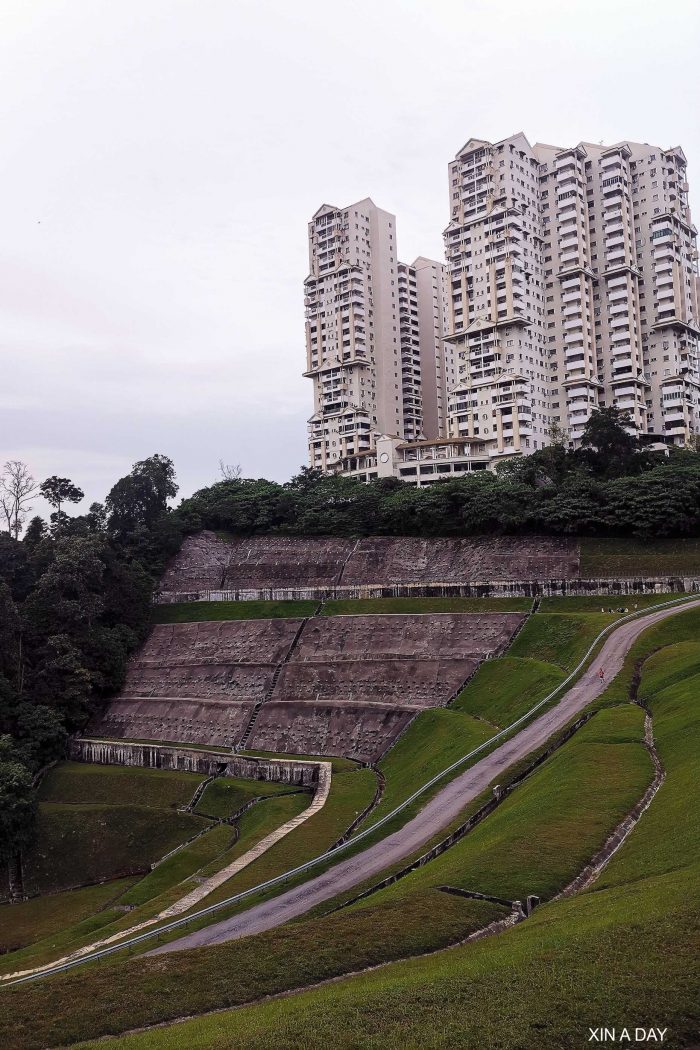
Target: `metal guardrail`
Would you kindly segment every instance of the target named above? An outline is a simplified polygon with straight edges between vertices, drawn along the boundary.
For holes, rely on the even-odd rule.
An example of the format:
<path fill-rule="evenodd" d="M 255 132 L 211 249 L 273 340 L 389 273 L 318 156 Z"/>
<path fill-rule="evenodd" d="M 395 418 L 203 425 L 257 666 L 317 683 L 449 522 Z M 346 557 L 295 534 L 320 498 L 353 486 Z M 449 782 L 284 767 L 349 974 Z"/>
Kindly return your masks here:
<path fill-rule="evenodd" d="M 280 875 L 184 917 L 109 946 L 53 966 L 49 964 L 45 969 L 10 980 L 0 982 L 0 987 L 11 987 L 67 971 L 78 966 L 101 959 L 174 931 L 247 899 L 266 890 L 279 886 L 328 860 L 332 860 L 344 851 L 368 838 L 407 809 L 418 799 L 447 776 L 527 722 L 534 714 L 552 700 L 579 675 L 601 641 L 610 633 L 621 625 L 662 609 L 685 603 L 693 605 L 700 602 L 699 596 L 686 594 L 679 598 L 640 610 L 612 622 L 599 633 L 576 667 L 557 687 L 514 722 L 435 775 L 389 813 L 372 825 L 335 848 L 327 851 Z"/>

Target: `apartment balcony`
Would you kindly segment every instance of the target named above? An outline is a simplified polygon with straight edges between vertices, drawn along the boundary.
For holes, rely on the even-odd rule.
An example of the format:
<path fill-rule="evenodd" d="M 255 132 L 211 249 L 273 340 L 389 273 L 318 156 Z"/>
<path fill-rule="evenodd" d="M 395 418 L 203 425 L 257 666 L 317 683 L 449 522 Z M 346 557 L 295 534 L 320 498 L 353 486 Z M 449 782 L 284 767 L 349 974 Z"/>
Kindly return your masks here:
<path fill-rule="evenodd" d="M 577 281 L 578 291 L 573 291 L 568 292 L 562 296 L 562 303 L 567 304 L 576 303 L 580 304 L 582 300 L 582 294 L 581 296 L 580 286 Z"/>
<path fill-rule="evenodd" d="M 578 251 L 568 251 L 560 255 L 560 264 L 565 267 L 579 264 L 579 255 Z"/>
<path fill-rule="evenodd" d="M 608 178 L 602 180 L 602 190 L 604 197 L 609 198 L 619 195 L 626 191 L 627 187 L 622 177 L 618 175 Z"/>
<path fill-rule="evenodd" d="M 626 304 L 629 300 L 629 291 L 626 279 L 622 284 L 613 288 L 609 287 L 607 297 L 610 304 L 617 304 L 624 301 Z"/>
<path fill-rule="evenodd" d="M 563 339 L 565 346 L 565 352 L 571 349 L 575 346 L 583 347 L 585 341 L 583 332 L 579 330 L 578 332 L 573 332 L 565 333 Z"/>
<path fill-rule="evenodd" d="M 563 327 L 565 334 L 577 331 L 582 333 L 583 329 L 583 321 L 579 314 L 579 319 L 572 319 L 564 322 Z"/>
<path fill-rule="evenodd" d="M 629 301 L 626 295 L 624 298 L 612 301 L 609 307 L 609 313 L 612 318 L 622 314 L 626 316 L 629 312 Z"/>

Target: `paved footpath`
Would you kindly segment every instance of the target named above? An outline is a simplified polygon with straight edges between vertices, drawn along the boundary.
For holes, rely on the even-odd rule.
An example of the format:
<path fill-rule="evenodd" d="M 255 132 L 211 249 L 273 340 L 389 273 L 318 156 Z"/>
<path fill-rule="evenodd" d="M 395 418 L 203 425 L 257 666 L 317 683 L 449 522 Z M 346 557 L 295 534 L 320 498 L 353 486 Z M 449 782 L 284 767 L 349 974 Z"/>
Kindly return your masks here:
<path fill-rule="evenodd" d="M 699 600 L 640 617 L 617 628 L 608 637 L 593 664 L 556 705 L 546 711 L 520 732 L 447 784 L 404 827 L 356 855 L 339 862 L 327 871 L 298 886 L 231 918 L 225 919 L 162 946 L 147 954 L 152 955 L 219 943 L 258 933 L 278 926 L 310 910 L 321 903 L 351 889 L 411 855 L 456 819 L 467 804 L 477 797 L 511 766 L 537 749 L 603 692 L 611 680 L 621 669 L 627 652 L 645 629 L 683 610 L 700 606 Z M 598 678 L 598 670 L 605 667 L 605 681 Z"/>

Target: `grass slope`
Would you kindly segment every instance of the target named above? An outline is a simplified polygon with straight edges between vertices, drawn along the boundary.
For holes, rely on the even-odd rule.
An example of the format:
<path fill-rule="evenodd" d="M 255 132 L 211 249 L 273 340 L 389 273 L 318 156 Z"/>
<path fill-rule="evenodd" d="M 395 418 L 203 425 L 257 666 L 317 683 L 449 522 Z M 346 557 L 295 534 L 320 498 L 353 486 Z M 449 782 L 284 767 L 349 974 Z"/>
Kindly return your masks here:
<path fill-rule="evenodd" d="M 542 661 L 507 655 L 499 659 L 482 663 L 474 677 L 454 702 L 453 709 L 485 719 L 499 728 L 505 728 L 551 691 L 564 677 L 563 671 L 555 665 Z"/>
<path fill-rule="evenodd" d="M 238 1003 L 406 955 L 439 948 L 459 940 L 478 927 L 508 913 L 501 907 L 442 894 L 434 887 L 445 879 L 445 871 L 436 869 L 426 882 L 410 876 L 396 885 L 397 898 L 387 890 L 354 907 L 316 919 L 302 919 L 280 930 L 210 948 L 127 962 L 60 976 L 42 984 L 7 991 L 15 1023 L 0 1032 L 10 1050 L 69 1044 L 82 1037 L 120 1031 L 133 1026 Z M 488 877 L 498 888 L 519 889 L 521 884 L 551 892 L 566 882 L 582 859 L 587 859 L 637 791 L 641 792 L 649 777 L 649 763 L 639 741 L 641 712 L 629 706 L 602 713 L 555 756 L 494 815 L 504 814 L 496 831 L 490 830 L 488 821 L 441 858 L 418 873 L 421 877 L 442 861 L 455 867 L 449 880 L 455 882 L 466 863 L 488 865 L 481 852 L 490 858 Z M 201 1045 L 215 1020 L 207 1017 L 195 1023 L 133 1036 L 138 1047 L 168 1045 Z M 256 1012 L 246 1011 L 228 1017 L 229 1042 L 217 1027 L 212 1046 L 248 1045 Z M 364 1027 L 344 1016 L 334 1040 L 324 1024 L 323 1039 L 311 1045 L 354 1045 Z M 297 1029 L 291 1041 L 285 1042 L 286 1017 L 266 1017 L 267 1035 L 274 1029 L 276 1046 L 300 1045 L 305 1039 Z M 528 841 L 528 870 L 518 883 L 521 862 L 516 843 Z M 560 801 L 560 779 L 552 770 L 569 768 L 565 752 L 572 761 L 568 784 Z M 337 1010 L 337 990 L 346 985 L 335 985 L 319 994 Z M 313 1019 L 306 1015 L 307 1039 L 316 1040 Z M 496 985 L 501 1010 L 509 991 Z M 390 1035 L 382 1029 L 373 1045 L 383 1045 Z M 614 771 L 607 790 L 600 771 Z M 372 1018 L 372 1027 L 383 1024 L 380 1012 Z M 414 1035 L 404 1045 L 424 1045 Z M 550 833 L 553 812 L 559 820 L 555 831 Z M 584 801 L 577 802 L 577 790 L 583 785 Z M 314 1000 L 314 1017 L 324 1015 Z M 524 816 L 531 822 L 524 836 Z M 307 996 L 287 1001 L 290 1006 Z M 241 1026 L 240 1017 L 252 1018 Z"/>
<path fill-rule="evenodd" d="M 268 1047 L 272 1031 L 276 1048 L 337 1046 L 344 1047 L 497 1047 L 501 1050 L 571 1050 L 588 1045 L 590 1025 L 627 1025 L 668 1027 L 664 1045 L 677 1049 L 696 1047 L 700 1020 L 699 969 L 700 919 L 696 905 L 700 889 L 699 782 L 695 771 L 700 735 L 699 679 L 696 674 L 650 695 L 657 741 L 668 777 L 649 810 L 592 889 L 579 896 L 540 907 L 529 920 L 507 934 L 425 958 L 404 962 L 296 996 L 152 1030 L 116 1041 L 115 1050 L 164 1050 L 185 1045 L 192 1050 L 229 1047 Z M 35 1031 L 14 1045 L 39 1045 Z M 48 1007 L 57 995 L 46 986 L 41 995 Z M 32 1016 L 24 1003 L 21 1023 L 27 1025 Z M 95 1031 L 104 1031 L 111 1021 L 102 1019 Z M 205 962 L 192 954 L 193 967 Z"/>
<path fill-rule="evenodd" d="M 152 623 L 171 623 L 267 618 L 301 617 L 312 616 L 318 607 L 318 601 L 291 601 L 246 601 L 194 602 L 157 605 L 153 607 L 151 617 Z"/>
<path fill-rule="evenodd" d="M 378 767 L 384 775 L 386 783 L 382 799 L 366 823 L 371 824 L 393 809 L 436 774 L 493 735 L 494 728 L 462 711 L 438 708 L 421 712 L 380 762 Z"/>
<path fill-rule="evenodd" d="M 372 800 L 376 787 L 376 777 L 371 769 L 357 769 L 353 771 L 333 775 L 329 797 L 321 810 L 275 845 L 270 850 L 207 898 L 207 904 L 223 899 L 284 872 L 325 851 L 341 836 L 357 816 Z M 255 813 L 263 808 L 299 805 L 295 800 L 304 799 L 304 805 L 309 805 L 309 796 L 292 795 L 269 799 L 244 814 L 241 820 L 241 837 L 243 841 L 246 818 L 253 820 Z M 278 826 L 280 822 L 278 818 L 274 826 Z"/>
<path fill-rule="evenodd" d="M 197 816 L 160 809 L 155 820 L 153 809 L 133 805 L 113 806 L 83 804 L 39 803 L 36 843 L 22 855 L 25 890 L 28 894 L 49 893 L 106 880 L 147 868 L 171 850 L 207 826 L 207 821 Z"/>
<path fill-rule="evenodd" d="M 199 774 L 73 762 L 64 762 L 50 769 L 42 780 L 39 789 L 39 797 L 42 801 L 68 804 L 101 803 L 112 805 L 137 805 L 142 807 L 171 808 L 188 804 L 204 777 Z"/>
<path fill-rule="evenodd" d="M 630 704 L 601 711 L 535 773 L 510 795 L 489 818 L 437 859 L 356 906 L 403 899 L 423 890 L 445 884 L 510 899 L 523 899 L 529 894 L 550 898 L 583 868 L 596 849 L 642 795 L 653 775 L 651 760 L 642 744 L 644 718 L 641 709 Z"/>
<path fill-rule="evenodd" d="M 612 538 L 582 538 L 580 542 L 581 578 L 686 576 L 700 573 L 700 538 L 652 539 Z"/>
<path fill-rule="evenodd" d="M 76 924 L 117 900 L 135 879 L 124 879 L 83 888 L 0 906 L 0 954 L 16 951 L 43 938 L 52 936 L 68 926 Z"/>
<path fill-rule="evenodd" d="M 208 784 L 194 809 L 197 814 L 219 819 L 229 818 L 250 801 L 257 798 L 289 793 L 291 788 L 285 784 L 231 777 L 220 777 Z"/>

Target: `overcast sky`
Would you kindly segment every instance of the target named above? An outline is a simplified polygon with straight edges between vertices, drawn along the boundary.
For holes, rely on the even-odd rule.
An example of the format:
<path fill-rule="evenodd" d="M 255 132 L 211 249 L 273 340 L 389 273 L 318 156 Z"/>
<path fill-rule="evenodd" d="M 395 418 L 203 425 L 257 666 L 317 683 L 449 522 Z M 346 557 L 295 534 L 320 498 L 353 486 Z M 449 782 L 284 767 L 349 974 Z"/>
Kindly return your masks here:
<path fill-rule="evenodd" d="M 442 256 L 442 231 L 448 219 L 447 162 L 471 135 L 495 140 L 523 129 L 530 140 L 562 144 L 629 139 L 683 147 L 690 161 L 691 203 L 700 213 L 700 130 L 698 122 L 699 7 L 696 0 L 500 0 L 357 0 L 343 3 L 276 0 L 1 0 L 0 13 L 0 459 L 26 459 L 39 480 L 53 473 L 73 477 L 91 500 L 100 499 L 134 461 L 159 451 L 174 458 L 183 495 L 217 478 L 219 460 L 241 464 L 245 475 L 287 480 L 306 459 L 306 420 L 311 411 L 311 381 L 304 380 L 303 281 L 307 271 L 306 222 L 322 202 L 343 205 L 368 195 L 397 216 L 399 257 Z"/>

